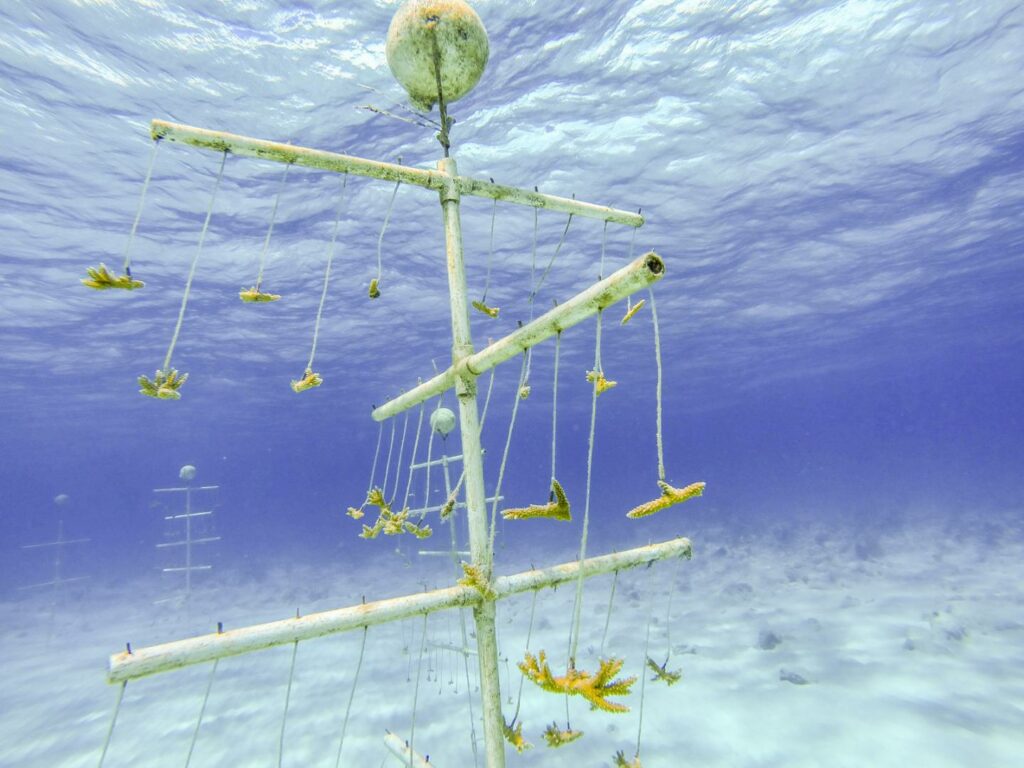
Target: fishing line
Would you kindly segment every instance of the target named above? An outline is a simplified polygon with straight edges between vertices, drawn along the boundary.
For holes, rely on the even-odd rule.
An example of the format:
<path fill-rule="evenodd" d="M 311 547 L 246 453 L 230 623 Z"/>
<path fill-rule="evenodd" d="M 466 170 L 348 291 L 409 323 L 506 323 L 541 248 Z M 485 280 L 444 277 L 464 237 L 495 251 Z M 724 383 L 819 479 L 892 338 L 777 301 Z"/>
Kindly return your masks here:
<path fill-rule="evenodd" d="M 212 215 L 215 200 L 222 178 L 228 152 L 224 150 L 213 192 L 211 196 L 205 220 L 200 235 L 196 251 L 190 267 L 175 329 L 167 352 L 162 370 L 169 371 L 173 352 L 179 336 L 195 272 Z"/>
<path fill-rule="evenodd" d="M 124 250 L 124 271 L 129 278 L 131 277 L 130 264 L 131 263 L 130 252 L 142 214 L 145 199 L 154 166 L 160 139 L 154 139 L 147 169 L 138 203 L 136 212 L 130 232 L 129 237 Z"/>

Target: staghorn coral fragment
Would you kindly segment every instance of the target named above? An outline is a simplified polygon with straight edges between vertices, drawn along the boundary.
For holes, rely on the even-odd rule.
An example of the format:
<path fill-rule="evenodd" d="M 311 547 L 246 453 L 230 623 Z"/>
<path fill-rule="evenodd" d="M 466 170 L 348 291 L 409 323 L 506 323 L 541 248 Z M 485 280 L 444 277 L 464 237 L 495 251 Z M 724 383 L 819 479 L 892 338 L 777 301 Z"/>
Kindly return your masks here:
<path fill-rule="evenodd" d="M 626 712 L 630 709 L 621 703 L 607 701 L 608 696 L 627 695 L 637 678 L 633 677 L 617 679 L 612 679 L 621 669 L 624 663 L 623 659 L 600 659 L 598 672 L 592 675 L 584 671 L 576 670 L 571 664 L 565 676 L 555 677 L 547 664 L 545 652 L 541 650 L 536 657 L 527 652 L 523 661 L 519 662 L 518 666 L 525 676 L 546 691 L 582 696 L 590 703 L 591 708 L 616 713 Z"/>
<path fill-rule="evenodd" d="M 365 539 L 374 539 L 382 533 L 391 536 L 409 533 L 421 539 L 426 538 L 432 535 L 432 530 L 429 525 L 418 525 L 409 520 L 410 511 L 407 507 L 399 512 L 393 512 L 384 497 L 382 489 L 375 487 L 368 492 L 366 500 L 359 509 L 350 507 L 347 514 L 357 520 L 364 516 L 363 507 L 368 505 L 379 507 L 379 514 L 372 527 L 363 523 L 362 531 L 359 536 Z"/>
<path fill-rule="evenodd" d="M 646 301 L 645 299 L 641 299 L 630 307 L 620 322 L 620 325 L 624 325 L 631 320 L 638 311 L 645 305 Z"/>
<path fill-rule="evenodd" d="M 658 480 L 658 484 L 662 491 L 662 496 L 658 498 L 635 507 L 625 515 L 629 518 L 634 519 L 648 516 L 662 510 L 695 497 L 702 496 L 706 483 L 702 482 L 693 483 L 682 488 L 676 488 L 663 481 Z"/>
<path fill-rule="evenodd" d="M 526 750 L 532 748 L 533 745 L 526 741 L 522 734 L 523 723 L 519 723 L 513 727 L 503 721 L 503 725 L 502 729 L 505 739 L 515 748 L 517 753 L 521 754 Z"/>
<path fill-rule="evenodd" d="M 277 301 L 282 297 L 278 294 L 274 294 L 261 291 L 257 285 L 239 292 L 239 297 L 243 302 L 250 303 L 261 303 Z"/>
<path fill-rule="evenodd" d="M 655 674 L 650 680 L 655 681 L 660 680 L 671 686 L 680 680 L 682 676 L 681 670 L 669 671 L 667 669 L 668 657 L 663 664 L 659 665 L 648 655 L 646 661 L 648 667 Z"/>
<path fill-rule="evenodd" d="M 453 511 L 456 503 L 458 492 L 458 488 L 456 488 L 449 496 L 445 503 L 440 510 L 440 519 L 443 521 L 449 518 Z"/>
<path fill-rule="evenodd" d="M 523 400 L 527 399 L 531 393 L 531 386 L 528 384 L 524 384 L 519 390 L 519 398 Z"/>
<path fill-rule="evenodd" d="M 320 386 L 323 382 L 322 377 L 307 367 L 301 380 L 291 380 L 291 387 L 296 394 Z"/>
<path fill-rule="evenodd" d="M 180 399 L 179 389 L 188 380 L 188 373 L 181 374 L 175 369 L 168 369 L 164 370 L 157 370 L 152 380 L 143 375 L 138 377 L 141 394 L 159 399 L 176 400 Z"/>
<path fill-rule="evenodd" d="M 106 266 L 101 263 L 98 268 L 88 267 L 87 272 L 89 277 L 81 280 L 81 284 L 96 290 L 118 289 L 133 290 L 144 287 L 144 282 L 132 278 L 130 271 L 123 275 L 116 276 L 109 272 Z"/>
<path fill-rule="evenodd" d="M 490 307 L 482 301 L 474 301 L 470 303 L 473 308 L 493 319 L 495 319 L 499 316 L 500 308 L 496 307 Z"/>
<path fill-rule="evenodd" d="M 586 377 L 588 382 L 594 383 L 598 395 L 602 394 L 617 385 L 617 381 L 608 380 L 602 371 L 588 371 Z"/>
<path fill-rule="evenodd" d="M 373 278 L 370 282 L 369 286 L 368 293 L 369 298 L 373 299 L 380 298 L 381 292 L 379 289 L 379 278 Z"/>
<path fill-rule="evenodd" d="M 571 511 L 564 490 L 557 480 L 552 480 L 552 488 L 554 499 L 547 504 L 539 505 L 531 505 L 525 508 L 514 508 L 505 510 L 501 513 L 504 519 L 513 520 L 536 518 L 546 518 L 564 521 L 571 521 Z"/>
<path fill-rule="evenodd" d="M 543 734 L 548 747 L 557 748 L 575 741 L 583 736 L 583 732 L 568 728 L 563 730 L 559 729 L 557 723 L 554 722 L 546 728 Z"/>
<path fill-rule="evenodd" d="M 614 768 L 642 768 L 642 764 L 638 755 L 635 755 L 632 760 L 627 760 L 624 751 L 620 750 L 615 753 L 613 760 L 613 764 Z"/>
<path fill-rule="evenodd" d="M 485 600 L 495 600 L 496 594 L 491 586 L 490 582 L 479 567 L 470 563 L 462 562 L 461 566 L 464 572 L 464 577 L 457 580 L 457 584 L 472 588 L 477 590 Z"/>

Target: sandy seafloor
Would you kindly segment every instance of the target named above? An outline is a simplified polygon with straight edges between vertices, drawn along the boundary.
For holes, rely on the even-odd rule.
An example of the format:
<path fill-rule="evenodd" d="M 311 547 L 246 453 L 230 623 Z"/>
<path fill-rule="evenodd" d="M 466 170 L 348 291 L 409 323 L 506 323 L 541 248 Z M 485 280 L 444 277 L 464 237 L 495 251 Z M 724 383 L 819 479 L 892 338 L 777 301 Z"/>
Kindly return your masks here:
<path fill-rule="evenodd" d="M 604 653 L 626 658 L 625 674 L 639 673 L 651 613 L 650 655 L 685 674 L 676 686 L 646 682 L 641 753 L 643 766 L 1015 766 L 1024 752 L 1024 543 L 1021 526 L 967 514 L 906 525 L 885 534 L 847 534 L 815 525 L 741 534 L 716 525 L 693 531 L 695 558 L 667 562 L 619 576 Z M 268 568 L 259 579 L 215 570 L 185 610 L 152 603 L 165 587 L 159 580 L 123 587 L 90 583 L 68 586 L 49 635 L 48 598 L 37 594 L 2 604 L 4 680 L 0 701 L 7 737 L 0 749 L 2 766 L 96 766 L 118 689 L 104 682 L 106 657 L 130 639 L 136 647 L 198 633 L 218 619 L 230 627 L 350 604 L 365 590 L 369 599 L 400 594 L 412 583 L 443 584 L 449 564 L 405 566 L 390 552 L 375 569 L 306 563 Z M 418 671 L 420 676 L 414 746 L 440 768 L 473 766 L 464 667 L 456 655 L 430 651 L 420 664 L 423 620 L 370 629 L 341 764 L 355 766 L 399 765 L 382 744 L 385 728 L 408 737 Z M 276 766 L 292 648 L 286 646 L 220 661 L 192 760 L 192 766 Z M 128 683 L 105 766 L 184 766 L 211 665 L 207 664 Z M 362 631 L 300 643 L 284 736 L 283 766 L 333 766 Z M 626 715 L 593 712 L 578 698 L 570 702 L 571 725 L 586 732 L 582 740 L 556 751 L 544 746 L 540 731 L 554 719 L 564 726 L 565 700 L 524 683 L 519 716 L 534 748 L 519 756 L 508 750 L 508 765 L 609 766 L 619 748 L 632 757 L 637 734 L 641 683 L 635 684 Z M 499 605 L 504 713 L 514 712 L 532 597 L 522 594 Z M 574 591 L 564 587 L 539 593 L 530 649 L 547 649 L 557 665 L 564 659 Z M 591 579 L 585 592 L 579 668 L 596 667 L 613 578 Z M 459 643 L 457 615 L 436 613 L 427 620 L 428 643 Z M 530 566 L 498 551 L 500 573 Z"/>

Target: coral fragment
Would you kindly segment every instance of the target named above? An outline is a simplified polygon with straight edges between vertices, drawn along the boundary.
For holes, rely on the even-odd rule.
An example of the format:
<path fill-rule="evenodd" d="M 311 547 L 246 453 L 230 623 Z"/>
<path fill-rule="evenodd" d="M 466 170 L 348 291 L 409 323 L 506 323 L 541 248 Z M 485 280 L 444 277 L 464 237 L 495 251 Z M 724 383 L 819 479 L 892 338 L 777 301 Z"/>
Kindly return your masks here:
<path fill-rule="evenodd" d="M 625 515 L 629 518 L 634 519 L 650 515 L 674 505 L 702 495 L 706 485 L 704 482 L 696 482 L 681 488 L 676 488 L 663 481 L 657 481 L 663 496 L 635 507 Z"/>

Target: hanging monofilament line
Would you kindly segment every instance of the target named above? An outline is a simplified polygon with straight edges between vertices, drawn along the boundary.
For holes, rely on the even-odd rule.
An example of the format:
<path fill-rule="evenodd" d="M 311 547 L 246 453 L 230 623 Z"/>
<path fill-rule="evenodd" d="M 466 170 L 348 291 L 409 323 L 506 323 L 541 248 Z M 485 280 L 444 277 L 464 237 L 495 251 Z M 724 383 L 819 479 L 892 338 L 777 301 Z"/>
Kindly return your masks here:
<path fill-rule="evenodd" d="M 645 686 L 647 678 L 646 670 L 642 669 L 640 676 L 641 680 L 640 699 L 638 714 L 637 741 L 636 744 L 635 757 L 639 758 L 641 742 L 645 695 Z M 644 652 L 644 663 L 646 664 L 649 657 L 649 646 L 651 625 L 653 617 L 654 608 L 653 597 L 647 624 Z"/>
<path fill-rule="evenodd" d="M 529 652 L 536 607 L 538 593 L 537 589 L 532 591 L 531 609 L 525 648 L 525 652 Z M 518 689 L 515 711 L 512 720 L 513 725 L 517 721 L 520 709 L 523 686 L 525 679 L 525 674 L 521 674 Z"/>
<path fill-rule="evenodd" d="M 341 764 L 341 757 L 348 723 L 363 660 L 368 630 L 368 626 L 363 626 L 364 631 L 361 642 L 359 655 L 354 673 L 351 689 L 344 716 L 336 759 L 335 768 L 340 768 Z"/>
<path fill-rule="evenodd" d="M 406 440 L 409 423 L 409 414 L 407 410 L 404 418 L 402 435 L 399 447 L 399 452 L 396 464 L 396 471 L 393 491 L 389 500 L 389 504 L 393 503 L 397 495 L 400 482 L 401 473 L 403 466 L 402 461 L 404 454 L 404 447 Z"/>
<path fill-rule="evenodd" d="M 533 236 L 531 254 L 530 287 L 531 291 L 528 300 L 530 311 L 530 322 L 534 319 L 535 280 L 537 251 L 538 247 L 539 229 L 539 209 L 534 207 L 534 221 Z M 535 186 L 533 191 L 537 192 L 538 188 Z"/>
<path fill-rule="evenodd" d="M 81 280 L 82 284 L 96 290 L 117 289 L 132 290 L 144 287 L 144 282 L 132 278 L 131 271 L 131 249 L 140 220 L 155 161 L 159 139 L 154 139 L 150 158 L 132 226 L 123 253 L 123 263 L 124 275 L 112 275 L 103 262 L 97 267 L 87 267 L 88 277 Z"/>
<path fill-rule="evenodd" d="M 377 272 L 376 277 L 372 279 L 368 290 L 368 294 L 371 299 L 376 299 L 381 295 L 380 288 L 380 283 L 382 279 L 382 247 L 384 235 L 387 228 L 399 187 L 401 186 L 401 182 L 396 182 L 386 213 L 382 227 L 379 235 L 377 247 Z M 401 157 L 397 161 L 401 164 Z"/>
<path fill-rule="evenodd" d="M 382 496 L 386 494 L 386 489 L 390 472 L 390 469 L 397 427 L 396 420 L 391 420 L 391 433 L 389 441 L 389 446 L 385 465 L 384 476 L 381 485 L 381 490 Z"/>
<path fill-rule="evenodd" d="M 126 275 L 131 279 L 131 249 L 141 217 L 148 188 L 150 182 L 159 144 L 159 139 L 154 139 L 153 145 L 148 165 L 138 203 L 136 212 L 130 232 L 129 237 L 124 250 L 124 261 L 123 268 Z"/>
<path fill-rule="evenodd" d="M 291 658 L 289 676 L 287 686 L 283 713 L 281 727 L 279 735 L 277 762 L 278 768 L 281 768 L 283 762 L 284 740 L 291 692 L 297 655 L 298 641 L 293 642 L 293 652 Z M 298 618 L 298 610 L 295 617 Z"/>
<path fill-rule="evenodd" d="M 122 682 L 118 692 L 114 709 L 102 749 L 98 765 L 98 768 L 102 768 L 111 742 L 119 711 L 127 684 L 127 680 Z"/>
<path fill-rule="evenodd" d="M 427 632 L 427 623 L 429 614 L 424 614 L 423 619 L 422 639 L 417 668 L 417 675 L 414 687 L 412 721 L 410 729 L 409 744 L 409 764 L 410 768 L 413 766 L 414 743 L 416 724 L 418 693 L 421 677 L 423 658 L 426 646 Z"/>
<path fill-rule="evenodd" d="M 561 331 L 556 334 L 555 350 L 554 353 L 554 367 L 552 391 L 552 428 L 551 451 L 551 473 L 550 480 L 552 489 L 549 501 L 554 501 L 554 486 L 556 482 L 556 447 L 557 425 L 557 402 Z"/>
<path fill-rule="evenodd" d="M 653 291 L 649 289 L 648 293 L 651 304 L 651 311 L 654 333 L 654 340 L 656 364 L 656 436 L 658 460 L 658 473 L 659 481 L 665 482 L 666 475 L 664 459 L 662 423 L 663 416 L 662 405 L 663 378 L 659 325 Z"/>
<path fill-rule="evenodd" d="M 519 394 L 519 390 L 524 386 L 527 366 L 527 356 L 524 352 L 519 381 L 519 385 L 515 396 L 510 418 L 509 426 L 493 498 L 490 522 L 489 550 L 493 552 L 496 533 L 496 527 L 498 504 L 501 497 L 501 488 L 509 454 L 512 436 L 519 404 L 522 399 Z"/>
<path fill-rule="evenodd" d="M 343 175 L 341 194 L 337 210 L 325 269 L 323 285 L 314 326 L 314 330 L 311 350 L 303 378 L 299 380 L 292 380 L 291 387 L 296 394 L 321 385 L 323 381 L 321 376 L 312 370 L 315 357 L 323 311 L 328 291 L 330 277 L 342 210 L 345 200 L 345 193 L 348 175 Z"/>
<path fill-rule="evenodd" d="M 224 151 L 204 223 L 200 235 L 195 254 L 191 263 L 175 327 L 162 368 L 156 371 L 153 381 L 142 375 L 138 379 L 141 394 L 161 399 L 180 399 L 179 389 L 187 381 L 188 373 L 179 375 L 177 371 L 171 368 L 172 355 L 180 333 L 196 269 L 211 218 L 214 205 L 222 177 L 228 152 Z"/>
<path fill-rule="evenodd" d="M 620 322 L 620 325 L 624 325 L 642 308 L 645 303 L 642 299 L 635 304 L 632 303 L 632 295 L 627 298 L 627 310 L 624 316 Z M 631 263 L 633 256 L 637 228 L 633 228 L 630 239 L 629 254 L 629 260 Z M 638 214 L 642 209 L 638 209 Z"/>
<path fill-rule="evenodd" d="M 494 234 L 497 204 L 497 199 L 495 199 L 492 208 L 492 216 L 490 228 L 490 237 L 486 268 L 485 282 L 482 297 L 479 301 L 475 301 L 471 303 L 473 308 L 493 319 L 497 318 L 500 310 L 496 307 L 492 307 L 487 304 L 487 296 L 490 282 L 494 243 Z M 494 184 L 493 177 L 490 182 Z"/>
<path fill-rule="evenodd" d="M 569 214 L 564 230 L 558 244 L 549 261 L 549 262 L 533 290 L 530 297 L 531 303 L 536 296 L 547 277 L 565 241 L 573 218 L 573 214 Z M 575 194 L 572 198 L 575 199 Z"/>
<path fill-rule="evenodd" d="M 252 288 L 241 291 L 239 295 L 243 302 L 267 302 L 279 300 L 281 295 L 263 292 L 261 289 L 267 255 L 276 219 L 279 203 L 291 163 L 286 163 L 280 178 L 272 210 L 267 232 L 265 236 L 259 259 L 258 272 L 255 284 Z"/>
<path fill-rule="evenodd" d="M 185 763 L 185 768 L 189 767 L 205 712 L 219 661 L 219 659 L 214 659 L 203 698 L 200 710 L 192 736 Z"/>
<path fill-rule="evenodd" d="M 584 514 L 578 561 L 582 563 L 585 559 L 586 553 L 592 480 L 592 470 L 596 417 L 596 406 L 599 389 L 598 380 L 593 382 L 591 416 L 589 430 Z M 581 568 L 577 579 L 569 654 L 569 664 L 574 666 L 578 644 L 583 592 L 583 569 Z M 597 313 L 596 328 L 595 359 L 595 372 L 601 371 L 601 351 L 602 313 L 600 309 Z"/>
<path fill-rule="evenodd" d="M 418 447 L 423 424 L 425 409 L 425 403 L 421 403 L 420 406 L 415 436 L 410 464 L 414 464 L 418 453 Z M 407 475 L 407 482 L 401 507 L 404 509 L 408 507 L 408 501 L 411 489 L 413 474 L 411 468 Z"/>
<path fill-rule="evenodd" d="M 599 653 L 599 657 L 603 657 L 605 645 L 611 618 L 617 582 L 618 572 L 616 569 L 613 576 L 613 580 L 610 592 L 605 624 L 603 630 Z"/>

